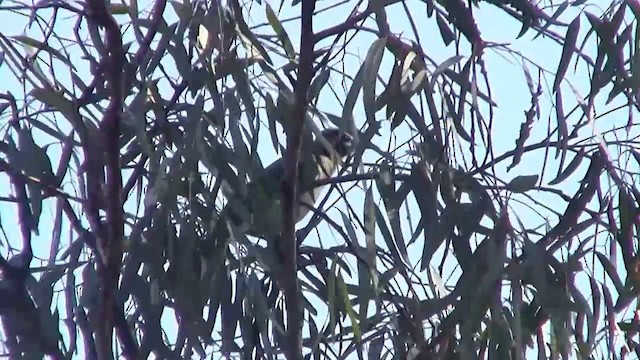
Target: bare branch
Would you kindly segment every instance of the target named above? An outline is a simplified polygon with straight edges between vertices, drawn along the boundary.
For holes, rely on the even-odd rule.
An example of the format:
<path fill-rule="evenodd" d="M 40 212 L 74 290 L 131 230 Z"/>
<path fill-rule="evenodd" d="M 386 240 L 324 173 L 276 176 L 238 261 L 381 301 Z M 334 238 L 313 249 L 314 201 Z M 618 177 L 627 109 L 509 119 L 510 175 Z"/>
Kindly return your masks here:
<path fill-rule="evenodd" d="M 304 125 L 307 109 L 308 93 L 313 74 L 314 51 L 315 41 L 313 31 L 313 15 L 315 8 L 315 0 L 302 1 L 300 45 L 300 58 L 298 70 L 298 76 L 295 86 L 295 103 L 289 127 L 286 131 L 287 135 L 287 146 L 284 156 L 285 166 L 282 184 L 282 206 L 283 218 L 282 235 L 280 243 L 281 251 L 284 259 L 282 278 L 287 310 L 287 334 L 289 347 L 286 351 L 289 360 L 300 359 L 302 355 L 302 334 L 303 318 L 302 303 L 297 276 L 297 257 L 295 233 L 295 216 L 298 170 Z"/>
<path fill-rule="evenodd" d="M 102 143 L 101 149 L 104 153 L 104 164 L 106 165 L 105 198 L 107 227 L 98 226 L 98 245 L 101 264 L 98 268 L 101 274 L 103 300 L 100 326 L 97 333 L 98 339 L 97 351 L 99 359 L 110 359 L 114 357 L 110 350 L 114 325 L 118 324 L 118 335 L 126 358 L 137 358 L 138 350 L 128 328 L 122 328 L 126 322 L 120 313 L 117 298 L 119 277 L 121 265 L 124 228 L 122 192 L 122 178 L 120 168 L 120 149 L 119 142 L 121 117 L 123 106 L 124 90 L 123 85 L 124 51 L 119 26 L 102 0 L 92 0 L 87 3 L 86 11 L 88 20 L 96 27 L 105 29 L 105 46 L 107 53 L 101 62 L 105 64 L 105 75 L 110 87 L 110 103 L 100 124 L 98 141 Z M 98 196 L 102 189 L 95 188 L 87 194 L 90 199 Z M 94 175 L 88 170 L 88 177 Z M 101 173 L 103 169 L 93 169 Z M 92 154 L 97 158 L 100 154 Z M 151 39 L 155 33 L 150 33 Z"/>

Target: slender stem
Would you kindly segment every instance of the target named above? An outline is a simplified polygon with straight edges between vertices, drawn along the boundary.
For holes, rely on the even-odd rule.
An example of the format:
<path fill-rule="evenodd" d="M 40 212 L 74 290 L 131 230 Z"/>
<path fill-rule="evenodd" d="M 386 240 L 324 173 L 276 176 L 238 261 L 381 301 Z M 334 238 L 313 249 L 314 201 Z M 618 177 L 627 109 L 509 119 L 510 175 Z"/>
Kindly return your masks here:
<path fill-rule="evenodd" d="M 296 248 L 294 210 L 297 202 L 296 197 L 298 181 L 298 165 L 308 101 L 308 92 L 314 73 L 313 65 L 315 40 L 313 30 L 313 15 L 315 8 L 315 0 L 306 0 L 302 2 L 300 46 L 300 57 L 297 80 L 295 86 L 295 96 L 296 100 L 287 134 L 287 146 L 284 157 L 285 161 L 284 177 L 282 183 L 282 204 L 283 219 L 282 234 L 280 243 L 283 260 L 282 279 L 287 311 L 287 345 L 286 353 L 289 360 L 302 359 L 302 336 L 303 318 L 302 299 L 298 285 L 297 272 L 297 246 Z"/>

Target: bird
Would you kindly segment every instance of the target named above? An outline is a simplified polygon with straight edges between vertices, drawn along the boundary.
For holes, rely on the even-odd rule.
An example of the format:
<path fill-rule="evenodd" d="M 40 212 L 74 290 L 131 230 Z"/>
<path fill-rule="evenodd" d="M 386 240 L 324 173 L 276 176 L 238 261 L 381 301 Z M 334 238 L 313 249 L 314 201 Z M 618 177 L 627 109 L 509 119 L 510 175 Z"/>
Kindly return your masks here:
<path fill-rule="evenodd" d="M 279 244 L 282 222 L 281 198 L 282 182 L 285 166 L 284 160 L 280 158 L 268 166 L 249 182 L 242 193 L 232 193 L 227 195 L 227 202 L 214 220 L 212 226 L 197 243 L 187 262 L 175 261 L 171 263 L 167 272 L 172 280 L 177 283 L 177 274 L 183 271 L 188 265 L 201 281 L 200 286 L 191 290 L 201 292 L 201 297 L 195 296 L 205 302 L 214 290 L 211 279 L 224 272 L 224 264 L 230 259 L 235 258 L 228 244 L 234 240 L 244 244 L 244 235 L 265 239 L 267 245 L 252 247 L 252 256 L 258 257 L 266 272 L 273 274 L 278 274 L 283 257 Z M 330 179 L 333 175 L 344 163 L 345 158 L 354 151 L 354 136 L 336 128 L 330 128 L 320 132 L 320 136 L 303 142 L 301 154 L 298 165 L 297 196 L 298 206 L 294 213 L 296 224 L 312 211 L 316 202 L 328 186 L 326 181 L 321 185 L 316 183 Z M 202 310 L 203 303 L 194 307 Z M 274 275 L 276 279 L 281 275 Z"/>
<path fill-rule="evenodd" d="M 216 224 L 218 241 L 234 237 L 243 234 L 263 238 L 271 238 L 280 234 L 282 222 L 281 197 L 281 184 L 283 177 L 285 165 L 282 157 L 265 168 L 263 172 L 250 181 L 247 185 L 245 196 L 235 196 L 230 199 L 220 213 Z M 344 158 L 352 153 L 354 146 L 353 136 L 346 132 L 337 128 L 331 128 L 321 131 L 321 137 L 317 137 L 309 145 L 304 143 L 299 162 L 297 197 L 298 205 L 294 215 L 296 224 L 302 220 L 314 207 L 315 203 L 322 194 L 327 185 L 313 186 L 316 182 L 327 180 L 336 172 L 343 162 Z"/>

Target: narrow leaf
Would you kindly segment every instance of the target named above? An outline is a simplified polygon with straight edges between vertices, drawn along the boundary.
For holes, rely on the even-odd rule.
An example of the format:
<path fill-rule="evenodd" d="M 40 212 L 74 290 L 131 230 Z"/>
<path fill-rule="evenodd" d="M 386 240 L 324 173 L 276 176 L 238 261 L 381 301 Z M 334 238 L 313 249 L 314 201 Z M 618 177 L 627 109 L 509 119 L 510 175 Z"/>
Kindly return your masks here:
<path fill-rule="evenodd" d="M 576 171 L 579 166 L 584 158 L 584 154 L 582 152 L 578 152 L 574 158 L 567 166 L 563 171 L 559 171 L 558 175 L 554 179 L 549 182 L 549 185 L 555 185 L 560 183 L 563 181 Z"/>
<path fill-rule="evenodd" d="M 291 59 L 295 59 L 295 51 L 288 35 L 278 18 L 269 4 L 265 2 L 266 8 L 266 15 L 269 23 L 272 27 L 283 47 L 287 55 Z"/>
<path fill-rule="evenodd" d="M 386 44 L 386 36 L 375 41 L 369 49 L 363 65 L 364 69 L 363 90 L 363 100 L 367 122 L 371 124 L 375 123 L 375 89 L 379 70 Z"/>
<path fill-rule="evenodd" d="M 60 52 L 49 45 L 27 36 L 21 35 L 10 37 L 24 44 L 38 49 L 46 52 L 50 54 L 55 58 L 61 61 L 75 71 L 76 69 L 72 62 L 65 56 Z"/>
<path fill-rule="evenodd" d="M 554 82 L 553 89 L 556 92 L 566 73 L 574 51 L 580 27 L 580 16 L 577 16 L 571 23 L 568 28 L 559 65 Z"/>
<path fill-rule="evenodd" d="M 524 176 L 519 176 L 515 178 L 509 182 L 508 187 L 511 191 L 518 193 L 523 193 L 529 190 L 533 189 L 538 181 L 539 177 L 538 175 L 522 175 Z"/>

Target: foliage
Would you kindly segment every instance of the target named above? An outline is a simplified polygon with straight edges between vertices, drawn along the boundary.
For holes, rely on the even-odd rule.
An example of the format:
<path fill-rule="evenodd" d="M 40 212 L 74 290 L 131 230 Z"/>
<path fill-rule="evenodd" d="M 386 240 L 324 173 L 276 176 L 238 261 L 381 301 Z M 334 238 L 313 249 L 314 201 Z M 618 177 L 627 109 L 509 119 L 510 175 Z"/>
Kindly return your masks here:
<path fill-rule="evenodd" d="M 0 146 L 2 246 L 0 296 L 5 352 L 21 358 L 94 356 L 112 344 L 102 316 L 111 313 L 118 352 L 130 357 L 184 358 L 217 355 L 275 358 L 289 340 L 284 333 L 286 313 L 277 277 L 279 260 L 263 240 L 239 235 L 223 250 L 210 246 L 218 210 L 284 148 L 282 141 L 290 127 L 300 58 L 313 55 L 315 75 L 309 86 L 307 129 L 335 126 L 357 131 L 357 147 L 313 214 L 298 225 L 298 277 L 304 298 L 304 353 L 313 358 L 522 358 L 529 355 L 595 358 L 638 351 L 639 318 L 634 312 L 640 279 L 637 243 L 640 230 L 640 149 L 638 120 L 640 72 L 639 2 L 616 0 L 603 9 L 600 1 L 537 2 L 528 0 L 316 2 L 313 44 L 299 44 L 301 1 L 156 2 L 113 2 L 106 10 L 115 16 L 101 16 L 99 1 L 77 2 L 0 2 L 0 15 L 26 25 L 0 34 L 2 140 Z M 548 52 L 554 68 L 535 62 L 520 45 L 524 42 Z M 503 77 L 500 57 L 522 70 L 525 81 Z M 502 112 L 500 107 L 526 103 L 522 115 Z M 517 35 L 501 28 L 515 23 L 522 27 Z M 501 33 L 510 43 L 500 43 L 489 34 Z M 496 96 L 496 87 L 507 88 L 506 96 Z"/>

